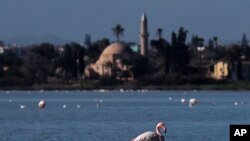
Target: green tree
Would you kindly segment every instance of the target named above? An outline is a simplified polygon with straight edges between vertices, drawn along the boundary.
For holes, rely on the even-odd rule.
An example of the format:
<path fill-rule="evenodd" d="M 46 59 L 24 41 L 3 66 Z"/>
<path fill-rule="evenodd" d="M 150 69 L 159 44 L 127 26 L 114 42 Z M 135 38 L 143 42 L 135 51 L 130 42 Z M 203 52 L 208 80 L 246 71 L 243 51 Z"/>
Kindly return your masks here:
<path fill-rule="evenodd" d="M 0 42 L 0 46 L 4 46 L 4 43 L 1 39 Z"/>
<path fill-rule="evenodd" d="M 173 70 L 171 71 L 181 72 L 185 72 L 187 65 L 188 65 L 190 56 L 188 51 L 188 47 L 186 43 L 186 40 L 188 31 L 186 30 L 182 27 L 181 26 L 177 34 L 173 32 L 172 35 L 171 52 L 170 57 L 171 55 L 171 65 Z"/>
<path fill-rule="evenodd" d="M 164 58 L 164 67 L 165 73 L 166 75 L 169 71 L 170 69 L 171 53 L 170 55 L 171 51 L 171 47 L 169 43 L 164 39 L 162 38 L 157 39 L 159 40 L 151 40 L 151 43 L 150 43 L 153 48 L 155 48 L 157 52 L 157 56 L 163 56 Z"/>
<path fill-rule="evenodd" d="M 246 35 L 245 32 L 242 36 L 241 44 L 241 48 L 245 50 L 246 48 L 247 50 L 248 44 L 248 40 Z"/>
<path fill-rule="evenodd" d="M 213 37 L 214 45 L 216 48 L 218 45 L 218 37 L 216 36 Z"/>
<path fill-rule="evenodd" d="M 157 35 L 159 40 L 163 38 L 162 37 L 163 29 L 162 28 L 158 28 L 156 32 L 156 36 Z"/>
<path fill-rule="evenodd" d="M 26 56 L 24 57 L 23 62 L 22 71 L 25 77 L 26 78 L 32 80 L 36 83 L 46 83 L 47 81 L 48 76 L 53 76 L 55 71 L 55 67 L 54 62 L 55 64 L 55 59 L 58 55 L 55 49 L 54 45 L 47 43 L 41 43 L 43 44 L 33 46 L 28 52 Z"/>
<path fill-rule="evenodd" d="M 67 44 L 63 47 L 64 49 L 64 50 L 61 55 L 57 63 L 58 65 L 57 64 L 58 69 L 59 67 L 63 69 L 64 73 L 65 72 L 63 77 L 67 80 L 70 79 L 79 79 L 82 77 L 85 67 L 84 57 L 85 55 L 85 48 L 76 43 L 69 43 L 71 44 Z"/>
<path fill-rule="evenodd" d="M 112 30 L 117 39 L 117 42 L 121 41 L 120 40 L 120 36 L 123 36 L 123 33 L 125 29 L 119 24 L 118 24 L 113 28 L 112 29 Z"/>
<path fill-rule="evenodd" d="M 208 42 L 208 48 L 211 50 L 213 50 L 215 47 L 213 39 L 209 39 Z"/>
<path fill-rule="evenodd" d="M 247 60 L 250 60 L 250 53 L 249 42 L 245 33 L 242 35 L 241 44 L 241 48 L 243 53 L 241 54 L 245 56 Z"/>
<path fill-rule="evenodd" d="M 199 46 L 203 46 L 204 44 L 204 39 L 198 36 L 199 35 L 194 35 L 191 40 L 191 46 L 195 48 L 197 48 Z"/>
<path fill-rule="evenodd" d="M 4 53 L 0 54 L 0 86 L 7 86 L 20 85 L 24 85 L 23 81 L 21 80 L 24 80 L 22 75 L 20 71 L 21 62 L 21 58 L 20 58 L 14 53 L 10 50 L 6 50 Z"/>
<path fill-rule="evenodd" d="M 102 39 L 97 41 L 90 45 L 90 46 L 87 51 L 87 53 L 86 53 L 89 58 L 89 59 L 88 63 L 92 63 L 96 61 L 99 57 L 100 55 L 107 46 L 110 45 L 110 41 L 106 38 L 104 38 Z"/>
<path fill-rule="evenodd" d="M 134 75 L 135 78 L 137 78 L 144 75 L 148 72 L 148 59 L 146 57 L 142 56 L 139 54 L 137 54 L 134 58 L 132 64 L 132 71 Z"/>
<path fill-rule="evenodd" d="M 227 48 L 226 55 L 227 60 L 230 62 L 231 68 L 233 72 L 236 72 L 236 75 L 238 79 L 242 79 L 242 62 L 241 58 L 242 54 L 242 50 L 240 46 L 235 44 L 233 45 L 232 45 Z"/>

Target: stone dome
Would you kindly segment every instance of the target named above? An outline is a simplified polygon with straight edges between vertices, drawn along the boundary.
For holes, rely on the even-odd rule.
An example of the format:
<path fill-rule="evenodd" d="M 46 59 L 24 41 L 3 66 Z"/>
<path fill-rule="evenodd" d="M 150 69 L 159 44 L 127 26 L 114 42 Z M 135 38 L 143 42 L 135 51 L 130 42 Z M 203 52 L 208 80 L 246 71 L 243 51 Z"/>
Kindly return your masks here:
<path fill-rule="evenodd" d="M 118 42 L 110 44 L 107 48 L 105 48 L 102 54 L 121 54 L 127 51 L 128 49 L 124 43 L 121 42 Z"/>
<path fill-rule="evenodd" d="M 97 60 L 97 64 L 105 64 L 109 62 L 114 63 L 114 60 L 120 58 L 122 60 L 126 60 L 131 58 L 131 54 L 133 53 L 131 49 L 122 42 L 116 42 L 109 45 L 109 46 L 105 48 L 100 57 L 98 61 Z"/>

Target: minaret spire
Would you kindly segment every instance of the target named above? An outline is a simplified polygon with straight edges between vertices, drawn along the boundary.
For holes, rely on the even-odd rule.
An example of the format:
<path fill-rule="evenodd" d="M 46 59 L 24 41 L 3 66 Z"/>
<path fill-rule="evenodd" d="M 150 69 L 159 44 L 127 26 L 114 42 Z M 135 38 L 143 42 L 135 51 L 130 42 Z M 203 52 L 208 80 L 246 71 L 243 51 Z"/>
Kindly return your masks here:
<path fill-rule="evenodd" d="M 147 21 L 147 17 L 145 11 L 142 15 L 141 20 L 142 21 Z"/>
<path fill-rule="evenodd" d="M 141 19 L 140 36 L 140 47 L 141 45 L 140 50 L 140 54 L 143 56 L 147 56 L 148 52 L 148 35 L 149 37 L 148 30 L 148 25 L 146 13 L 144 12 L 142 15 Z"/>

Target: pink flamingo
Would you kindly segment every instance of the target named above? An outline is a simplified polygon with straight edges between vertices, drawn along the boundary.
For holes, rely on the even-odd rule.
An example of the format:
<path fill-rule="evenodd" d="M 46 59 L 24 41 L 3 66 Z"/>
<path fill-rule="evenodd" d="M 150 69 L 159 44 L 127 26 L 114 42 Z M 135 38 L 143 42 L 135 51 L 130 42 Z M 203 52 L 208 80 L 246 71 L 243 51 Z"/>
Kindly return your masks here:
<path fill-rule="evenodd" d="M 141 134 L 135 138 L 130 141 L 164 141 L 164 134 L 163 136 L 160 130 L 161 129 L 163 129 L 164 133 L 166 133 L 167 129 L 165 126 L 166 125 L 162 122 L 159 122 L 156 126 L 156 132 L 151 131 L 145 132 Z"/>

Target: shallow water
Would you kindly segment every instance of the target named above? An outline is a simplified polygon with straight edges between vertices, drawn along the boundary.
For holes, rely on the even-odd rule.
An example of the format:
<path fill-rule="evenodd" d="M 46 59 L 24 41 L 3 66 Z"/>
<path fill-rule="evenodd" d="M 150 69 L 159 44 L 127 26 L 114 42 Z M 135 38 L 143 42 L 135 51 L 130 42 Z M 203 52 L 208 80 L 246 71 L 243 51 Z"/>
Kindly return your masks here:
<path fill-rule="evenodd" d="M 246 91 L 168 91 L 138 92 L 120 92 L 116 91 L 110 92 L 86 91 L 0 91 L 0 141 L 45 141 L 43 140 L 55 141 L 128 141 L 137 135 L 145 131 L 154 130 L 156 122 L 163 121 L 167 124 L 168 131 L 164 139 L 171 141 L 182 141 L 186 140 L 205 141 L 229 141 L 229 124 L 250 124 L 250 92 Z M 198 99 L 199 104 L 191 108 L 186 104 L 180 102 L 181 98 L 189 99 L 194 97 Z M 45 99 L 47 103 L 46 108 L 41 110 L 37 105 L 40 99 Z M 21 110 L 20 105 L 27 106 Z"/>

